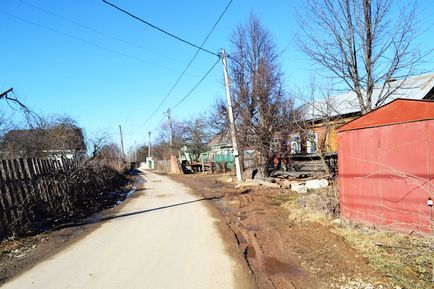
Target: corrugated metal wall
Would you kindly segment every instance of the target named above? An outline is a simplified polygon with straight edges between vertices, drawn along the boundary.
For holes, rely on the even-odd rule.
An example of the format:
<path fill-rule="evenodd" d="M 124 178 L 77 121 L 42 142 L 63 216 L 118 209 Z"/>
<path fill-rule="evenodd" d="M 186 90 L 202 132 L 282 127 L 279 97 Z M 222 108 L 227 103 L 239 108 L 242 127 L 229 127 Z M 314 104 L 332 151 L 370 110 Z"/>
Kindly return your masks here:
<path fill-rule="evenodd" d="M 434 162 L 434 120 L 421 121 L 354 130 L 343 131 L 338 134 L 338 151 L 339 183 L 341 203 L 341 213 L 343 217 L 387 229 L 428 232 L 432 231 L 430 216 L 430 208 L 427 204 L 428 197 L 434 192 L 433 180 Z"/>

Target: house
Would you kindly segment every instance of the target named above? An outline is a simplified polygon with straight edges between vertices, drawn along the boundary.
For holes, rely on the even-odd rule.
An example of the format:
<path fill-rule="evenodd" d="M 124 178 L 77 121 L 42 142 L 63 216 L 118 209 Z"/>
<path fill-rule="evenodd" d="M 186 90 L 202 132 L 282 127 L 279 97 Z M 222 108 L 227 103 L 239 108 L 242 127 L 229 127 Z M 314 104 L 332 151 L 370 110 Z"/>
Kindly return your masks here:
<path fill-rule="evenodd" d="M 290 159 L 292 164 L 296 170 L 319 171 L 323 170 L 323 163 L 326 162 L 332 174 L 336 173 L 337 157 L 337 128 L 342 125 L 349 122 L 362 115 L 356 94 L 352 91 L 329 97 L 318 100 L 314 100 L 299 107 L 297 111 L 301 115 L 300 119 L 299 128 L 291 134 L 287 145 L 291 155 Z M 409 78 L 405 80 L 397 80 L 391 79 L 387 84 L 387 88 L 393 92 L 381 105 L 385 105 L 399 98 L 418 100 L 429 100 L 434 99 L 434 73 L 431 73 Z M 378 102 L 379 96 L 382 92 L 381 87 L 374 89 L 372 101 L 374 103 Z"/>
<path fill-rule="evenodd" d="M 80 159 L 85 157 L 87 150 L 82 131 L 80 128 L 62 126 L 62 124 L 54 127 L 47 129 L 12 130 L 5 134 L 0 143 L 0 153 L 3 157 L 16 158 L 40 157 L 53 156 L 57 158 Z"/>
<path fill-rule="evenodd" d="M 298 110 L 302 112 L 303 118 L 302 120 L 304 133 L 293 133 L 290 139 L 291 154 L 316 154 L 322 145 L 325 153 L 337 152 L 337 141 L 336 128 L 360 116 L 361 112 L 356 94 L 352 91 L 344 93 L 309 102 L 301 106 Z M 380 106 L 387 104 L 398 98 L 420 100 L 430 100 L 434 99 L 434 73 L 430 73 L 402 80 L 397 80 L 391 79 L 387 84 L 389 91 L 393 92 Z M 382 87 L 376 87 L 373 93 L 372 102 L 376 103 L 382 91 Z"/>
<path fill-rule="evenodd" d="M 217 134 L 207 143 L 208 150 L 200 155 L 200 161 L 203 163 L 208 163 L 212 162 L 217 164 L 219 166 L 223 161 L 225 164 L 227 169 L 231 170 L 234 166 L 234 158 L 232 142 L 228 133 L 223 135 Z"/>
<path fill-rule="evenodd" d="M 434 101 L 427 100 L 397 99 L 338 128 L 339 182 L 341 217 L 381 228 L 410 232 L 415 231 L 433 233 L 432 214 L 432 205 L 428 202 L 433 199 L 434 187 L 433 181 L 434 169 Z"/>

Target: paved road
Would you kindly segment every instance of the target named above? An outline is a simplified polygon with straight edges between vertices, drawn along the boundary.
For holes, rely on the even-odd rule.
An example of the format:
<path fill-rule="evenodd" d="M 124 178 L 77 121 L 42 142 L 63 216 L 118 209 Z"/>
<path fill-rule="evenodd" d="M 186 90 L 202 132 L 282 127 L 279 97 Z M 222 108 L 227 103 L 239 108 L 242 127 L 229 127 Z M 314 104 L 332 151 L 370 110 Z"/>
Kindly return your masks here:
<path fill-rule="evenodd" d="M 165 177 L 146 172 L 147 183 L 144 190 L 138 191 L 117 215 L 129 213 L 142 212 L 103 222 L 97 229 L 60 253 L 43 262 L 6 284 L 2 288 L 11 289 L 38 288 L 42 289 L 91 288 L 148 288 L 157 289 L 186 288 L 190 289 L 199 288 L 237 288 L 235 274 L 236 262 L 226 254 L 223 241 L 208 210 L 201 201 L 194 202 L 197 198 L 189 194 L 185 187 Z M 144 181 L 141 176 L 139 181 Z"/>

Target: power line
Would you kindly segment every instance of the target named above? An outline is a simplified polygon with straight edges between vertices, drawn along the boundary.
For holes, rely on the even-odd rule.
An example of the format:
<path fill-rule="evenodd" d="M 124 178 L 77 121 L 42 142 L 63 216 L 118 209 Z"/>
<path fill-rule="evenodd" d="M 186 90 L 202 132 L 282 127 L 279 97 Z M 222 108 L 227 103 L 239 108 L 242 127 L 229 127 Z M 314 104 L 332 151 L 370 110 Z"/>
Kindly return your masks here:
<path fill-rule="evenodd" d="M 191 94 L 200 84 L 208 75 L 214 68 L 220 60 L 219 58 L 207 72 L 199 81 L 183 98 L 172 107 L 172 111 L 174 109 L 184 101 L 187 97 L 191 95 Z"/>
<path fill-rule="evenodd" d="M 179 105 L 187 99 L 197 88 L 206 78 L 211 72 L 215 67 L 220 60 L 219 58 L 211 67 L 202 77 L 187 94 L 179 101 L 173 106 L 172 106 L 171 110 L 173 110 Z M 153 131 L 158 129 L 158 128 L 164 120 L 165 118 L 165 116 L 163 116 L 163 117 L 159 123 L 151 130 Z M 140 128 L 136 129 L 139 130 L 139 129 Z"/>
<path fill-rule="evenodd" d="M 176 87 L 185 73 L 196 58 L 200 51 L 211 35 L 220 21 L 223 17 L 231 4 L 234 0 L 230 0 L 223 11 L 222 12 L 217 20 L 214 24 L 210 31 L 202 42 L 200 47 L 198 48 L 196 52 L 183 71 L 172 86 L 168 93 L 165 96 L 157 107 L 145 121 L 144 123 L 140 125 L 136 131 L 137 131 L 141 128 L 148 122 L 149 122 L 158 111 L 168 98 Z"/>
<path fill-rule="evenodd" d="M 108 5 L 113 7 L 118 10 L 139 21 L 163 33 L 182 42 L 199 49 L 215 56 L 219 57 L 218 53 L 213 52 L 197 45 L 180 37 L 173 34 L 157 26 L 152 24 L 145 20 L 121 8 L 116 5 L 109 2 L 105 0 L 101 0 Z"/>
<path fill-rule="evenodd" d="M 184 101 L 185 101 L 186 98 L 191 95 L 194 91 L 205 79 L 211 72 L 215 67 L 220 60 L 219 58 L 212 66 L 202 77 L 188 93 L 170 109 L 174 109 Z M 151 118 L 148 118 L 142 125 L 133 132 L 130 134 L 133 134 L 143 127 Z M 154 130 L 158 128 L 156 127 L 155 127 Z"/>
<path fill-rule="evenodd" d="M 196 58 L 199 53 L 201 50 L 200 48 L 202 48 L 211 35 L 222 18 L 226 12 L 233 0 L 230 0 L 221 14 L 215 23 L 210 31 L 202 42 L 200 47 L 196 52 L 193 57 L 189 62 L 184 70 L 179 77 L 163 100 L 162 102 L 157 109 L 157 111 L 173 91 L 185 73 Z M 219 57 L 220 59 L 220 54 Z"/>
<path fill-rule="evenodd" d="M 138 61 L 146 63 L 152 65 L 161 67 L 171 71 L 180 72 L 176 70 L 163 65 L 151 62 L 131 55 L 111 49 L 95 43 L 74 35 L 52 28 L 48 26 L 31 21 L 15 15 L 9 13 L 5 11 L 0 10 L 0 13 L 21 21 L 50 31 L 79 41 L 99 49 L 118 55 Z"/>
<path fill-rule="evenodd" d="M 153 131 L 157 130 L 164 121 L 166 119 L 166 115 L 164 115 L 162 119 L 160 121 L 152 130 Z"/>
<path fill-rule="evenodd" d="M 152 53 L 166 58 L 171 60 L 178 61 L 177 59 L 161 54 L 136 43 L 113 36 L 106 33 L 98 30 L 96 29 L 80 23 L 76 21 L 53 12 L 22 0 L 17 0 L 20 2 L 26 5 L 35 9 L 43 12 L 52 16 L 60 19 L 75 25 L 82 28 L 100 35 L 117 41 Z"/>

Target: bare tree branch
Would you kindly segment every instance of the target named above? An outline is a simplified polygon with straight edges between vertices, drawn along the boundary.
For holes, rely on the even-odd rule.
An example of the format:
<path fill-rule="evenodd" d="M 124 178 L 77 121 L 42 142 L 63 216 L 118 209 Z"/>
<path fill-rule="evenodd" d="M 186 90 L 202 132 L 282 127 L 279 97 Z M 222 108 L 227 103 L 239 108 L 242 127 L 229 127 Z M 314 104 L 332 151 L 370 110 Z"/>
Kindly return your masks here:
<path fill-rule="evenodd" d="M 399 83 L 404 86 L 407 77 L 415 72 L 418 64 L 433 50 L 421 52 L 411 45 L 416 37 L 415 24 L 416 5 L 413 1 L 400 8 L 401 3 L 389 0 L 308 0 L 304 10 L 298 15 L 301 31 L 297 36 L 299 46 L 314 62 L 326 68 L 333 75 L 345 83 L 347 87 L 356 94 L 361 112 L 364 114 L 381 105 L 397 90 L 400 86 L 390 86 L 388 82 L 394 77 L 401 77 L 403 81 Z M 379 91 L 379 95 L 374 95 L 374 88 Z"/>

